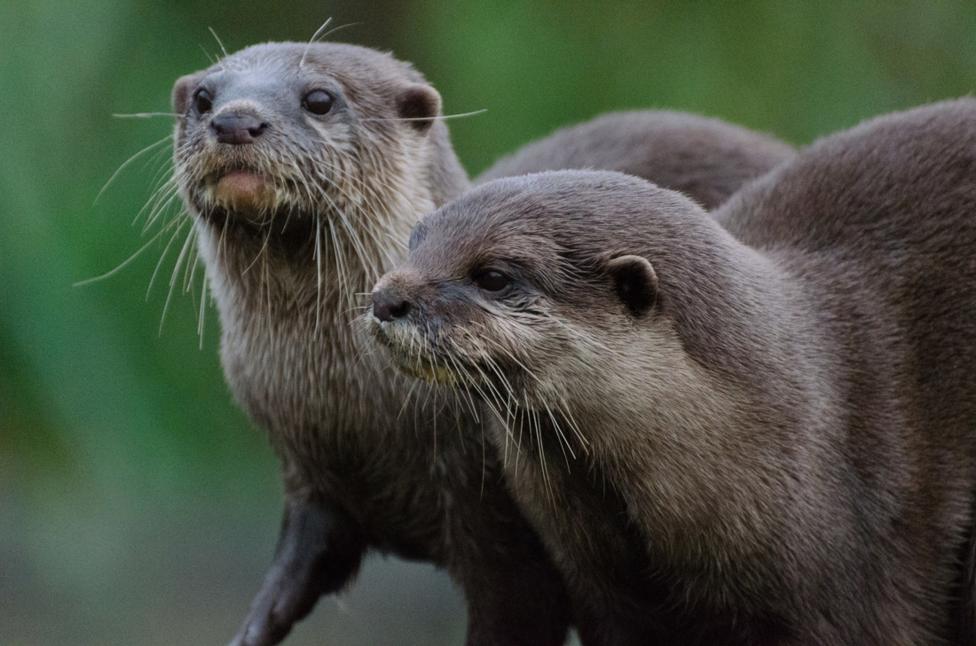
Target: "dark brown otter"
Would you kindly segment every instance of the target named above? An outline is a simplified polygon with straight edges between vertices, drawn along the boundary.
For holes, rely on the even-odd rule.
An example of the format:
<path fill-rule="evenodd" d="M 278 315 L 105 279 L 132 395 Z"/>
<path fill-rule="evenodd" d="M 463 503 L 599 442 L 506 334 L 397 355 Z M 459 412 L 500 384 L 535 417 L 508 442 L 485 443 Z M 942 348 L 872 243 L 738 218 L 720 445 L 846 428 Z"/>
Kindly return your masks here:
<path fill-rule="evenodd" d="M 971 529 L 976 489 L 976 101 L 967 98 L 883 117 L 821 141 L 739 193 L 711 219 L 681 195 L 617 173 L 548 172 L 488 183 L 439 210 L 415 229 L 407 263 L 381 280 L 374 292 L 373 331 L 404 370 L 442 382 L 484 403 L 511 492 L 542 537 L 578 605 L 581 635 L 593 644 L 972 644 L 971 619 Z"/>
<path fill-rule="evenodd" d="M 410 228 L 419 216 L 466 190 L 469 183 L 452 150 L 440 112 L 440 97 L 410 65 L 373 50 L 345 44 L 262 44 L 231 55 L 210 68 L 178 80 L 173 92 L 174 110 L 181 115 L 175 134 L 176 179 L 190 212 L 222 323 L 221 357 L 230 387 L 243 408 L 269 435 L 285 469 L 286 515 L 274 561 L 235 644 L 276 644 L 323 594 L 336 591 L 352 578 L 367 547 L 442 565 L 463 588 L 469 609 L 468 645 L 544 646 L 563 643 L 570 617 L 562 583 L 536 536 L 502 487 L 497 461 L 471 434 L 480 435 L 478 417 L 437 393 L 421 392 L 388 368 L 382 358 L 364 352 L 352 324 L 357 294 L 365 292 L 402 255 Z M 756 134 L 755 147 L 767 167 L 791 155 L 790 149 Z M 736 139 L 727 147 L 729 174 L 741 176 L 740 130 L 727 126 Z M 652 146 L 627 124 L 616 133 L 618 141 Z M 722 126 L 689 116 L 698 143 L 705 127 L 724 137 Z M 684 148 L 670 176 L 680 176 L 680 166 L 701 167 Z M 716 180 L 727 194 L 734 188 L 717 168 Z M 702 196 L 715 193 L 702 182 Z"/>

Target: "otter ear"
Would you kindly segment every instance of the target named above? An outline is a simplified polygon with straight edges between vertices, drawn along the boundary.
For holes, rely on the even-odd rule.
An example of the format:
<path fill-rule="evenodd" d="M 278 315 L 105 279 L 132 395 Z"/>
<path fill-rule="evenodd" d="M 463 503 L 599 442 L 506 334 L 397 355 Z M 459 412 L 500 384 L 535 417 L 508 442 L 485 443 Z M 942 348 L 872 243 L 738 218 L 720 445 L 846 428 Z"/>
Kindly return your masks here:
<path fill-rule="evenodd" d="M 181 115 L 185 113 L 188 107 L 189 101 L 196 86 L 199 82 L 202 76 L 202 72 L 196 72 L 196 73 L 185 75 L 179 78 L 174 85 L 171 95 L 171 104 L 174 112 Z"/>
<path fill-rule="evenodd" d="M 422 84 L 412 84 L 401 90 L 396 100 L 399 117 L 405 119 L 410 119 L 409 123 L 420 133 L 427 132 L 440 112 L 441 106 L 441 97 L 432 87 Z"/>
<path fill-rule="evenodd" d="M 636 317 L 643 316 L 652 308 L 656 300 L 658 289 L 658 278 L 650 262 L 641 256 L 633 255 L 623 255 L 606 260 L 605 269 L 612 281 L 617 295 L 632 314 Z"/>

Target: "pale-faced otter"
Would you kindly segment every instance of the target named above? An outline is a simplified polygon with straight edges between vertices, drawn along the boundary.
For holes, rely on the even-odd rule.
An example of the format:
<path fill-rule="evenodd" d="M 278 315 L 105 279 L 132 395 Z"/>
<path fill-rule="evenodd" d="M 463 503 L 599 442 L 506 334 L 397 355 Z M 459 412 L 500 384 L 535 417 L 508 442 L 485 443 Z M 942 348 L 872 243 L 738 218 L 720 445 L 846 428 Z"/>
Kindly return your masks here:
<path fill-rule="evenodd" d="M 886 116 L 822 140 L 738 193 L 711 219 L 685 197 L 634 178 L 603 172 L 546 173 L 490 182 L 425 218 L 412 235 L 408 261 L 380 281 L 373 294 L 373 332 L 405 371 L 445 383 L 492 410 L 493 433 L 510 489 L 543 539 L 579 608 L 583 639 L 594 644 L 973 644 L 963 633 L 973 611 L 970 573 L 960 565 L 971 556 L 970 531 L 976 491 L 976 100 L 964 99 Z"/>
<path fill-rule="evenodd" d="M 469 183 L 452 150 L 440 112 L 440 98 L 416 70 L 386 54 L 348 44 L 259 44 L 225 58 L 209 69 L 179 79 L 174 88 L 176 180 L 192 217 L 222 325 L 221 357 L 231 391 L 253 420 L 267 431 L 285 469 L 286 511 L 275 559 L 235 644 L 270 644 L 279 641 L 323 594 L 335 591 L 351 579 L 368 547 L 444 566 L 463 589 L 469 609 L 468 644 L 545 646 L 563 643 L 570 617 L 562 583 L 536 536 L 502 486 L 497 462 L 481 443 L 478 418 L 437 394 L 418 393 L 379 357 L 364 353 L 353 326 L 356 293 L 369 290 L 378 276 L 402 256 L 411 225 L 423 214 L 468 188 Z M 769 166 L 792 155 L 789 148 L 757 135 L 755 148 Z M 741 153 L 729 145 L 728 173 L 741 177 Z M 622 127 L 617 137 L 644 146 L 640 133 Z M 674 177 L 689 160 L 690 150 L 675 157 Z M 716 179 L 727 193 L 734 189 L 717 170 Z M 712 123 L 717 138 L 725 131 Z"/>

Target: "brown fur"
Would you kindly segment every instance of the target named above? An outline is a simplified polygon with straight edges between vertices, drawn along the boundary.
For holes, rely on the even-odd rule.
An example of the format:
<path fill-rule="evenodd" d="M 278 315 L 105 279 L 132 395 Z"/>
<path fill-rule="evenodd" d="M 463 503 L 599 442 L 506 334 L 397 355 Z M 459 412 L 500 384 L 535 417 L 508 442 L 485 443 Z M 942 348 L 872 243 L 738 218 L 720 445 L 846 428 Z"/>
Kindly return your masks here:
<path fill-rule="evenodd" d="M 593 644 L 972 644 L 964 624 L 973 613 L 970 572 L 961 571 L 970 543 L 976 474 L 976 101 L 968 98 L 883 117 L 821 141 L 738 194 L 711 219 L 678 194 L 618 174 L 574 172 L 546 173 L 489 183 L 426 218 L 413 235 L 408 263 L 379 282 L 374 302 L 399 302 L 398 317 L 372 324 L 376 337 L 408 372 L 432 376 L 477 399 L 494 415 L 494 434 L 511 490 L 547 545 L 580 609 L 581 635 Z"/>
<path fill-rule="evenodd" d="M 691 196 L 706 209 L 713 209 L 724 202 L 743 185 L 794 155 L 794 149 L 778 140 L 716 119 L 676 112 L 660 111 L 636 111 L 605 114 L 585 123 L 560 129 L 543 139 L 529 144 L 497 162 L 476 179 L 479 184 L 495 179 L 540 171 L 560 169 L 590 169 L 613 170 L 653 180 L 656 184 Z"/>
<path fill-rule="evenodd" d="M 222 322 L 221 358 L 232 392 L 254 421 L 267 431 L 283 463 L 286 487 L 286 515 L 275 560 L 235 644 L 275 644 L 314 604 L 319 595 L 337 590 L 353 576 L 367 547 L 443 565 L 464 590 L 470 614 L 467 644 L 540 646 L 563 643 L 570 614 L 561 579 L 507 492 L 498 486 L 500 467 L 482 442 L 479 418 L 440 394 L 415 387 L 389 369 L 381 358 L 364 351 L 353 327 L 358 292 L 365 292 L 401 254 L 409 229 L 421 214 L 460 194 L 469 184 L 450 146 L 437 94 L 411 66 L 369 49 L 337 44 L 270 44 L 247 48 L 204 71 L 179 79 L 174 90 L 174 109 L 183 116 L 176 130 L 176 177 L 195 220 L 195 230 Z M 209 127 L 212 116 L 234 110 L 267 124 L 266 130 L 248 145 L 217 144 Z M 214 186 L 222 172 L 242 167 L 267 179 L 263 189 L 244 202 L 225 199 Z M 303 113 L 301 95 L 318 86 L 335 94 L 335 108 L 324 116 Z M 207 88 L 213 100 L 212 112 L 200 113 L 194 106 L 194 92 Z M 756 136 L 757 147 L 772 166 L 768 138 Z M 627 128 L 617 132 L 620 153 L 626 152 Z M 728 194 L 734 189 L 716 170 L 716 180 Z M 738 176 L 741 153 L 735 150 L 732 172 Z M 782 145 L 777 161 L 791 155 Z"/>

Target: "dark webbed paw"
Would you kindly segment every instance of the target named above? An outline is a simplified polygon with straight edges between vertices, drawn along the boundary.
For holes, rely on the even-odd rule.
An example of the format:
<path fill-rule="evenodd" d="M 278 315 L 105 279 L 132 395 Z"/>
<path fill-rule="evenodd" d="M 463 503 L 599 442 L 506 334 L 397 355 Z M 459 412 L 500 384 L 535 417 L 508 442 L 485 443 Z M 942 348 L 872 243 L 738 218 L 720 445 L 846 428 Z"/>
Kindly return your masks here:
<path fill-rule="evenodd" d="M 295 624 L 310 612 L 321 595 L 335 592 L 348 582 L 358 569 L 365 547 L 350 520 L 318 504 L 302 501 L 289 501 L 287 505 L 274 560 L 239 632 L 230 643 L 231 646 L 273 646 L 285 638 Z"/>

